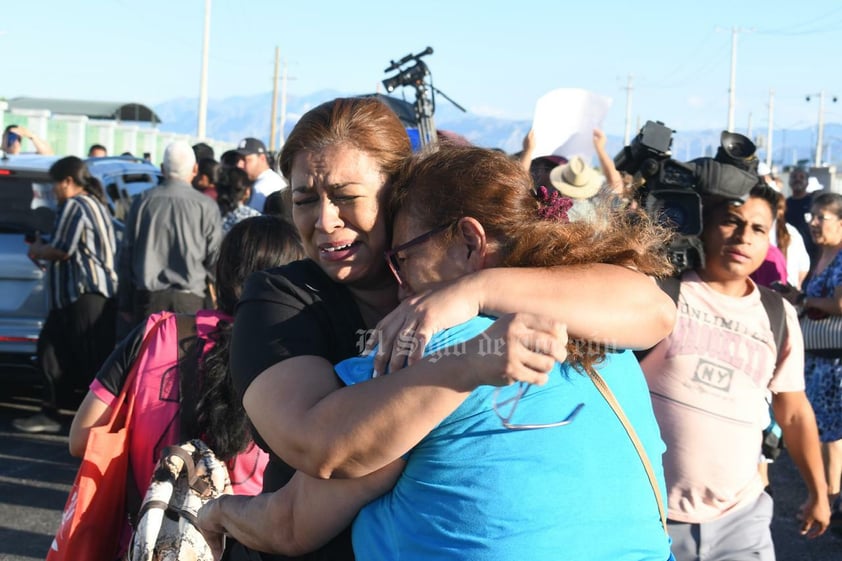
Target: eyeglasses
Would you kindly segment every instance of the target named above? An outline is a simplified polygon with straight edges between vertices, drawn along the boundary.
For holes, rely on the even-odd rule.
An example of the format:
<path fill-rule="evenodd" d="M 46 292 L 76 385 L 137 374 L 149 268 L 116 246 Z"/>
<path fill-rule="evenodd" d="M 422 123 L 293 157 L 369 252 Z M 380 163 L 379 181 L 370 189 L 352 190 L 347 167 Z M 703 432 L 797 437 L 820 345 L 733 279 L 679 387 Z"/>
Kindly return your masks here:
<path fill-rule="evenodd" d="M 527 430 L 557 427 L 568 425 L 572 423 L 579 412 L 584 407 L 584 403 L 580 403 L 568 414 L 566 418 L 558 422 L 542 424 L 517 424 L 510 422 L 517 408 L 518 403 L 532 385 L 524 382 L 518 382 L 518 390 L 515 395 L 502 401 L 499 400 L 500 394 L 503 388 L 499 387 L 495 389 L 492 406 L 494 412 L 501 421 L 503 426 L 507 429 L 512 430 Z M 508 407 L 508 412 L 504 412 Z"/>
<path fill-rule="evenodd" d="M 385 259 L 392 273 L 401 287 L 405 286 L 405 281 L 401 276 L 398 254 L 414 246 L 422 244 L 428 241 L 434 236 L 444 231 L 452 226 L 456 222 L 451 222 L 440 226 L 412 239 L 405 243 L 384 252 Z"/>
<path fill-rule="evenodd" d="M 805 218 L 808 223 L 815 221 L 822 223 L 833 220 L 840 220 L 840 217 L 833 215 L 825 215 L 819 214 L 805 213 Z"/>

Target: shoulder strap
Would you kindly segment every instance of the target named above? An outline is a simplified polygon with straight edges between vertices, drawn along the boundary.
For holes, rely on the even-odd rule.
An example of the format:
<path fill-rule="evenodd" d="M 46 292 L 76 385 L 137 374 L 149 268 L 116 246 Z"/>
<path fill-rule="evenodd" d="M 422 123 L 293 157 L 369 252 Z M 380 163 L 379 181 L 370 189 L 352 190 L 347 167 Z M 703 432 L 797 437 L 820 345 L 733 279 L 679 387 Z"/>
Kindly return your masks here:
<path fill-rule="evenodd" d="M 671 297 L 676 305 L 678 302 L 680 292 L 681 282 L 680 278 L 673 276 L 655 279 L 660 288 Z"/>
<path fill-rule="evenodd" d="M 657 502 L 659 513 L 664 531 L 667 532 L 667 523 L 665 503 L 650 460 L 635 430 L 610 388 L 601 376 L 591 367 L 587 367 L 586 371 L 597 389 L 609 405 L 622 424 L 636 450 L 645 470 Z"/>
<path fill-rule="evenodd" d="M 196 333 L 195 316 L 188 314 L 177 314 L 176 318 L 178 354 L 178 365 L 180 396 L 180 411 L 179 415 L 180 427 L 180 441 L 184 442 L 198 437 L 198 424 L 195 414 L 195 407 L 201 393 L 201 383 L 198 372 L 198 361 L 201 348 L 200 340 Z"/>
<path fill-rule="evenodd" d="M 783 299 L 780 294 L 766 287 L 758 285 L 761 301 L 768 317 L 773 334 L 777 352 L 777 356 L 776 365 L 780 363 L 782 356 L 785 342 L 788 334 Z"/>
<path fill-rule="evenodd" d="M 678 277 L 670 276 L 671 277 L 660 278 L 656 279 L 656 282 L 663 291 L 670 296 L 676 305 L 678 304 L 681 282 Z M 651 351 L 653 347 L 646 349 L 633 351 L 638 361 L 642 361 Z"/>

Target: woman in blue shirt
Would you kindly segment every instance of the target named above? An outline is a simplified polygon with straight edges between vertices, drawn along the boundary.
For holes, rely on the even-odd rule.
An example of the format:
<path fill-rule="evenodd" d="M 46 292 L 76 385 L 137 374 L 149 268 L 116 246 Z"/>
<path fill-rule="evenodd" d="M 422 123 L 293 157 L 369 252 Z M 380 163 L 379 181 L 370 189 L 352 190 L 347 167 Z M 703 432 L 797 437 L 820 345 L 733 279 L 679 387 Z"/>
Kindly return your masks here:
<path fill-rule="evenodd" d="M 343 527 L 343 519 L 386 489 L 390 491 L 361 510 L 353 529 L 356 559 L 512 559 L 669 559 L 669 542 L 662 525 L 656 495 L 664 493 L 660 457 L 664 450 L 642 373 L 631 353 L 577 340 L 567 344 L 560 323 L 524 313 L 495 319 L 481 316 L 437 334 L 426 347 L 426 361 L 434 363 L 442 356 L 457 356 L 476 389 L 404 457 L 374 474 L 355 480 L 318 481 L 299 473 L 279 492 L 246 502 L 228 497 L 202 512 L 205 528 L 226 531 L 251 546 L 294 554 L 313 548 Z M 393 249 L 386 254 L 404 299 L 420 299 L 434 286 L 489 267 L 546 266 L 602 262 L 627 265 L 654 275 L 668 272 L 663 233 L 641 216 L 606 212 L 601 221 L 568 223 L 569 201 L 546 189 L 533 192 L 529 175 L 503 155 L 477 148 L 444 148 L 411 160 L 393 185 Z M 652 487 L 640 459 L 621 422 L 582 369 L 595 366 L 614 393 L 637 432 L 654 467 L 657 491 Z M 364 382 L 373 376 L 373 355 L 340 363 L 335 370 L 346 385 Z M 260 513 L 267 526 L 244 531 L 236 520 L 253 519 Z M 348 431 L 364 430 L 349 421 Z"/>

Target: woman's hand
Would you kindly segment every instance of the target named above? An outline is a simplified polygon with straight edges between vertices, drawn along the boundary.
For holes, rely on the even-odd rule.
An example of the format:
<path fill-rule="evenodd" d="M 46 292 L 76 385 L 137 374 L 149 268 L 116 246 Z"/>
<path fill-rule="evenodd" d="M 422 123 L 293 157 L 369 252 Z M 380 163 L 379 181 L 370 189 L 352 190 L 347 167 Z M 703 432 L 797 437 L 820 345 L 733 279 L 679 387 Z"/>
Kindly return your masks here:
<path fill-rule="evenodd" d="M 593 129 L 593 142 L 594 146 L 597 151 L 604 151 L 607 143 L 607 138 L 605 134 L 599 129 Z"/>
<path fill-rule="evenodd" d="M 560 322 L 546 316 L 524 313 L 504 315 L 496 321 L 484 332 L 465 343 L 464 350 L 469 357 L 470 370 L 478 376 L 477 385 L 505 386 L 517 382 L 524 382 L 537 385 L 546 384 L 550 372 L 557 362 L 564 362 L 568 356 L 566 348 L 568 340 L 566 326 Z"/>
<path fill-rule="evenodd" d="M 440 285 L 436 290 L 407 298 L 395 309 L 380 321 L 368 338 L 364 352 L 369 353 L 378 345 L 374 366 L 376 373 L 394 372 L 406 366 L 413 364 L 421 358 L 426 345 L 435 333 L 467 321 L 479 314 L 479 303 L 466 277 L 450 283 Z"/>
<path fill-rule="evenodd" d="M 802 306 L 805 297 L 804 293 L 788 283 L 776 282 L 771 283 L 770 287 L 780 294 L 783 298 L 789 302 L 794 306 Z"/>

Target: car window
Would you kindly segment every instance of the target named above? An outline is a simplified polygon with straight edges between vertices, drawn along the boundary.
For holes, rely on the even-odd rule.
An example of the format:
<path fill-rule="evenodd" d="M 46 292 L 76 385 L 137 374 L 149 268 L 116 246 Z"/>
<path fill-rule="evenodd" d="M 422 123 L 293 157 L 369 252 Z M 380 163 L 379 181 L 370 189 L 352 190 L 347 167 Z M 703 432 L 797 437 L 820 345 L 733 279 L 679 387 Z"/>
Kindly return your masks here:
<path fill-rule="evenodd" d="M 35 231 L 48 232 L 54 227 L 56 203 L 52 187 L 52 183 L 48 180 L 23 176 L 0 177 L 0 229 L 5 232 L 19 232 L 30 233 Z"/>

